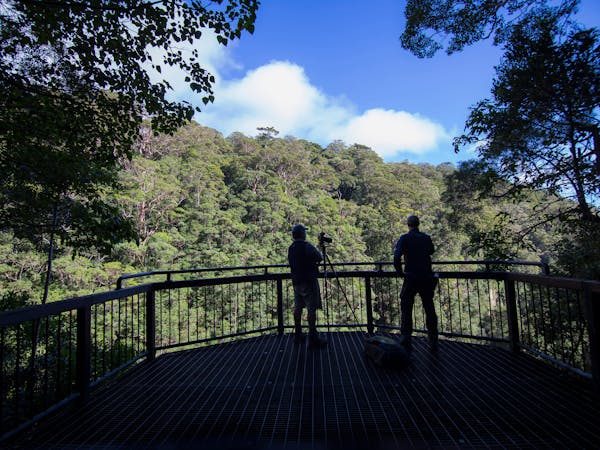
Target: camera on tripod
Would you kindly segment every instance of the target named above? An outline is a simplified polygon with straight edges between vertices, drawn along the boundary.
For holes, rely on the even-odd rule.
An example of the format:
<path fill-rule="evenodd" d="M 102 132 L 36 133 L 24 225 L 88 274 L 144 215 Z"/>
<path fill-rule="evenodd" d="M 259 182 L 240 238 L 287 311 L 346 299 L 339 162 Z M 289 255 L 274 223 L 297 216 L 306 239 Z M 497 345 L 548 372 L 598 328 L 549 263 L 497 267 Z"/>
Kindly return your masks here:
<path fill-rule="evenodd" d="M 318 234 L 319 245 L 322 246 L 326 243 L 332 243 L 333 239 L 330 237 L 325 236 L 325 234 L 326 233 L 322 232 Z"/>

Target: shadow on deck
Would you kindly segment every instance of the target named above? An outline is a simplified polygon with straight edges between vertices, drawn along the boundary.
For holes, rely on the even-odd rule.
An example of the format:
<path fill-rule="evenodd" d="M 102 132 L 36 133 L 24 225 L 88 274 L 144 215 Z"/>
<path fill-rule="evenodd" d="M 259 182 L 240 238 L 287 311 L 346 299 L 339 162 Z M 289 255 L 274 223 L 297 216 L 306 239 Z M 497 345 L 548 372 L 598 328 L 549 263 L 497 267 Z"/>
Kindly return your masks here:
<path fill-rule="evenodd" d="M 291 448 L 403 448 L 407 447 L 470 448 L 595 448 L 600 442 L 600 405 L 587 384 L 525 354 L 513 354 L 501 348 L 443 341 L 437 354 L 430 354 L 425 340 L 417 338 L 409 367 L 398 370 L 376 368 L 363 354 L 364 332 L 336 332 L 328 335 L 328 348 L 313 351 L 294 344 L 292 335 L 269 335 L 159 356 L 155 361 L 138 365 L 119 378 L 94 390 L 85 410 L 70 406 L 57 412 L 8 444 L 18 448 Z"/>

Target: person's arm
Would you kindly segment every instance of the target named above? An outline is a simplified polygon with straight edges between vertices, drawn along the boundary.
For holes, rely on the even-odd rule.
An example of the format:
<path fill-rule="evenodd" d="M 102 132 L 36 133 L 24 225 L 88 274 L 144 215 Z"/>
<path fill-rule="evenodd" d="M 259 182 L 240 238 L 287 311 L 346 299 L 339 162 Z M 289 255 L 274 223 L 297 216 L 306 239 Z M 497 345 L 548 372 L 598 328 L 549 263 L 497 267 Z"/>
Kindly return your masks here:
<path fill-rule="evenodd" d="M 312 261 L 318 264 L 319 263 L 323 260 L 323 257 L 320 251 L 313 245 L 309 243 L 307 243 L 308 245 L 307 246 L 309 250 L 309 256 Z"/>
<path fill-rule="evenodd" d="M 393 263 L 395 270 L 399 273 L 403 272 L 402 271 L 402 256 L 401 241 L 401 237 L 397 242 L 394 251 L 394 256 Z"/>

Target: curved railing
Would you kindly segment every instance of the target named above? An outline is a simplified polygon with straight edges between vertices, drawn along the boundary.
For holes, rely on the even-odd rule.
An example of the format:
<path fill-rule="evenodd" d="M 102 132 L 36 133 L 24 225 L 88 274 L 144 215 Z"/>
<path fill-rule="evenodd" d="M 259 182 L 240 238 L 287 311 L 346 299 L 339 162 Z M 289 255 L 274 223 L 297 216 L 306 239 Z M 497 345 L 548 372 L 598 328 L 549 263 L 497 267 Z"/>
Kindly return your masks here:
<path fill-rule="evenodd" d="M 250 272 L 279 273 L 289 271 L 289 266 L 285 264 L 272 264 L 270 265 L 236 266 L 213 268 L 207 268 L 172 270 L 161 270 L 122 275 L 117 279 L 116 288 L 121 289 L 125 280 L 131 280 L 165 277 L 167 281 L 171 281 L 178 277 L 192 276 L 195 278 L 209 275 L 213 277 L 236 273 L 248 274 Z M 435 270 L 455 270 L 466 267 L 473 271 L 484 271 L 488 272 L 497 270 L 508 271 L 515 269 L 531 267 L 537 268 L 543 275 L 550 275 L 550 269 L 548 263 L 531 261 L 513 260 L 448 260 L 444 261 L 432 261 Z M 335 271 L 351 267 L 357 270 L 372 268 L 377 271 L 394 270 L 393 261 L 378 261 L 376 262 L 351 262 L 327 263 L 328 270 Z"/>
<path fill-rule="evenodd" d="M 258 267 L 260 273 L 239 275 L 233 270 L 219 269 L 230 276 L 175 279 L 173 272 L 163 280 L 0 314 L 0 432 L 6 436 L 65 403 L 74 400 L 85 401 L 91 387 L 132 364 L 156 357 L 157 353 L 225 341 L 262 333 L 284 333 L 292 328 L 293 289 L 286 266 Z M 516 350 L 523 349 L 598 382 L 598 336 L 600 309 L 600 283 L 530 274 L 481 270 L 477 271 L 441 271 L 435 299 L 440 331 L 445 338 L 478 343 L 492 343 Z M 349 270 L 334 270 L 320 275 L 324 306 L 318 324 L 324 330 L 362 329 L 367 332 L 392 331 L 399 329 L 401 276 L 381 266 L 369 270 L 349 265 Z M 416 333 L 425 332 L 423 312 L 417 306 L 414 315 Z"/>

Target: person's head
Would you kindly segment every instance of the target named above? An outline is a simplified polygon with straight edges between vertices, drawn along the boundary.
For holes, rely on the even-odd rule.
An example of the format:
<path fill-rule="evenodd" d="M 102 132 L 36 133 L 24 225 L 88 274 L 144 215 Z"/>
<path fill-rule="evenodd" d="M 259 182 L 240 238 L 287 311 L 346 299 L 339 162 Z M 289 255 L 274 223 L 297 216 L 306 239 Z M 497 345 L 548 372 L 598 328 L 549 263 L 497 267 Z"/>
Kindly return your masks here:
<path fill-rule="evenodd" d="M 306 234 L 307 228 L 306 228 L 301 224 L 296 224 L 292 229 L 292 235 L 293 239 L 298 240 L 305 240 L 306 238 Z"/>
<path fill-rule="evenodd" d="M 407 218 L 407 226 L 412 229 L 418 229 L 420 222 L 419 218 L 415 215 L 412 215 Z"/>

